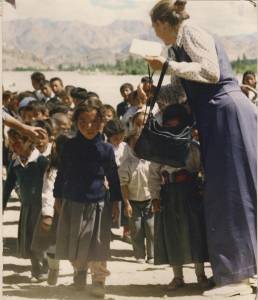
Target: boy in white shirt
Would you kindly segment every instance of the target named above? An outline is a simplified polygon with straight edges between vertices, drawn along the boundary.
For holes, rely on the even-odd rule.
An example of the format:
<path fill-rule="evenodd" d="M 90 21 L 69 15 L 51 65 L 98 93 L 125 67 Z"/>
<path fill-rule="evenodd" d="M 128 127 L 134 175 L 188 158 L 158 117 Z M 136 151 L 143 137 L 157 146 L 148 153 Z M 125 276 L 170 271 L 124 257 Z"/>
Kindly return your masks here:
<path fill-rule="evenodd" d="M 151 197 L 148 185 L 149 168 L 150 162 L 137 158 L 133 151 L 136 142 L 139 137 L 139 133 L 133 132 L 128 136 L 127 141 L 130 147 L 129 155 L 127 157 L 121 165 L 118 171 L 125 205 L 124 213 L 129 219 L 129 227 L 130 229 L 135 258 L 140 263 L 144 263 L 147 254 L 147 263 L 153 263 L 154 251 L 154 218 L 150 199 Z M 146 248 L 145 245 L 145 237 L 146 239 Z"/>

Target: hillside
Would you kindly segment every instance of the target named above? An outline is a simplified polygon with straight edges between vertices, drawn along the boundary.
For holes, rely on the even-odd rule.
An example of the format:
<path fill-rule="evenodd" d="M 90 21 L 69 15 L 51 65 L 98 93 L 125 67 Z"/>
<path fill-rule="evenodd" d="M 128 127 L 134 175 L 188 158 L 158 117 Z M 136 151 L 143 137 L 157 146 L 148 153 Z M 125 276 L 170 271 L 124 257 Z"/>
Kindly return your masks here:
<path fill-rule="evenodd" d="M 5 22 L 3 24 L 3 66 L 4 70 L 12 70 L 18 68 L 33 68 L 56 69 L 61 65 L 80 65 L 84 67 L 94 64 L 114 64 L 118 58 L 126 58 L 128 54 L 128 49 L 132 39 L 137 38 L 152 40 L 157 40 L 151 27 L 147 24 L 137 21 L 124 21 L 118 20 L 107 26 L 95 26 L 80 22 L 62 21 L 53 21 L 46 19 L 27 19 Z M 247 58 L 252 58 L 256 57 L 257 49 L 257 38 L 256 34 L 223 37 L 222 40 L 231 60 L 235 60 L 245 54 Z"/>

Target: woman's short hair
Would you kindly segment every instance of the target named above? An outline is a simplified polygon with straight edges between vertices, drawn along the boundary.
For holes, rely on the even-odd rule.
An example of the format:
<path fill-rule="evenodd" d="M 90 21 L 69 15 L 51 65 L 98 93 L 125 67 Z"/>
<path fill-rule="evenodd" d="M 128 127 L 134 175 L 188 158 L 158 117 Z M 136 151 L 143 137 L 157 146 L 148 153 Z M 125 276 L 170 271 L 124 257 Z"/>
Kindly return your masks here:
<path fill-rule="evenodd" d="M 185 10 L 185 6 L 187 2 L 187 0 L 161 0 L 153 7 L 150 13 L 151 19 L 154 24 L 156 21 L 167 22 L 172 26 L 175 26 L 179 24 L 190 17 L 188 13 Z"/>

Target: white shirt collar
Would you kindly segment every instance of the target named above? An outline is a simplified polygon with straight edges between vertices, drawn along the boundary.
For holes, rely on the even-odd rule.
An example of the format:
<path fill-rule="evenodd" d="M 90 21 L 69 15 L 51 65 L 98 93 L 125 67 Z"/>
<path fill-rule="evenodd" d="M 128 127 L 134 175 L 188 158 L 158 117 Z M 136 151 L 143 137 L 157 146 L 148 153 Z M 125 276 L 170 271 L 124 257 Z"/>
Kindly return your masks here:
<path fill-rule="evenodd" d="M 23 167 L 27 166 L 30 162 L 38 161 L 37 160 L 40 155 L 41 155 L 39 151 L 35 148 L 32 152 L 26 163 L 23 163 L 20 158 L 20 156 L 17 156 L 15 160 L 13 167 L 14 165 L 14 167 L 20 165 Z"/>

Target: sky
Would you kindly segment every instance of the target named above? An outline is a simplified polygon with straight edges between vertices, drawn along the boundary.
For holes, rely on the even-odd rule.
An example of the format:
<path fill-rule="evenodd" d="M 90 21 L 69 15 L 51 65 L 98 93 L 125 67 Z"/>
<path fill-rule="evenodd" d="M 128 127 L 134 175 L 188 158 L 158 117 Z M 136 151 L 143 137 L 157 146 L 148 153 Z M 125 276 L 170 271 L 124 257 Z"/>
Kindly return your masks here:
<path fill-rule="evenodd" d="M 131 20 L 140 20 L 144 22 L 150 23 L 149 12 L 152 7 L 158 0 L 16 0 L 16 10 L 9 4 L 4 1 L 3 10 L 3 20 L 9 20 L 27 18 L 47 18 L 53 20 L 74 20 L 101 26 L 108 24 L 118 19 Z M 191 17 L 196 23 L 214 33 L 221 35 L 230 35 L 245 34 L 257 32 L 257 9 L 249 2 L 245 0 L 188 0 L 187 6 L 187 10 Z"/>

